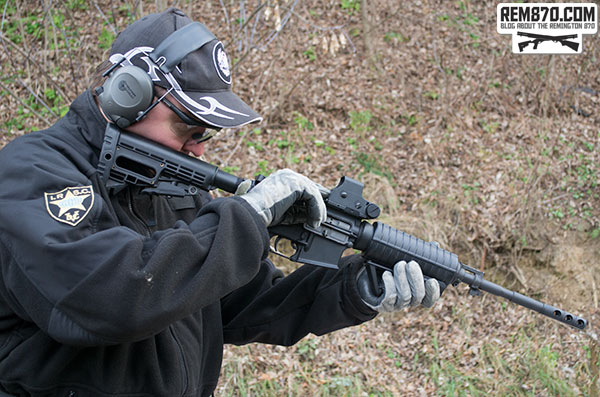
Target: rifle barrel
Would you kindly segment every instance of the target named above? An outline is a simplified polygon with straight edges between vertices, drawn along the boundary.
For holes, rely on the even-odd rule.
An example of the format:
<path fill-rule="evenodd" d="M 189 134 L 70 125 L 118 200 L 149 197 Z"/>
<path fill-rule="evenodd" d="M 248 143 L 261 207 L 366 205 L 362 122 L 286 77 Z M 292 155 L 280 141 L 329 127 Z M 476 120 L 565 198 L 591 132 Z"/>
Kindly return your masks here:
<path fill-rule="evenodd" d="M 481 290 L 504 298 L 519 305 L 535 311 L 546 316 L 579 329 L 585 329 L 587 322 L 584 318 L 579 317 L 553 306 L 536 300 L 532 298 L 510 290 L 503 287 L 492 282 L 482 279 L 475 281 L 475 275 L 464 271 L 459 277 L 459 279 L 469 285 L 478 284 L 477 288 Z"/>

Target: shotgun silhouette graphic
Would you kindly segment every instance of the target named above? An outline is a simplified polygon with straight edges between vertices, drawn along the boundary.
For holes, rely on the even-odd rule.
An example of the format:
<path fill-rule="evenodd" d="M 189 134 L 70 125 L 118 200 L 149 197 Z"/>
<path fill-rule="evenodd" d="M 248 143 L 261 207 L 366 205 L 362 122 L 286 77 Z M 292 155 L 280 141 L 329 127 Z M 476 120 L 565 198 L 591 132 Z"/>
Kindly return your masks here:
<path fill-rule="evenodd" d="M 529 44 L 533 44 L 535 51 L 539 44 L 544 41 L 549 41 L 560 42 L 563 46 L 567 46 L 576 52 L 577 52 L 579 45 L 577 42 L 569 41 L 569 39 L 577 39 L 578 35 L 577 34 L 556 36 L 544 35 L 522 32 L 517 32 L 517 35 L 533 39 L 533 40 L 526 41 L 518 43 L 519 51 L 522 52 Z"/>

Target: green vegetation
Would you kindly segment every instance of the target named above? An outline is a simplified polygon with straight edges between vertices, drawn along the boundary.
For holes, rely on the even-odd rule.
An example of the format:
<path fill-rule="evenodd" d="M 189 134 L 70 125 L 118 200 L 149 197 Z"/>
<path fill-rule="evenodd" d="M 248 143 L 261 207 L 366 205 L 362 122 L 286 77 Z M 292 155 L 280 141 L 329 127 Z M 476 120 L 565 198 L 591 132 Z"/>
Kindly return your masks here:
<path fill-rule="evenodd" d="M 341 9 L 346 11 L 349 15 L 352 15 L 360 11 L 360 0 L 341 0 L 340 5 Z"/>
<path fill-rule="evenodd" d="M 115 36 L 113 32 L 105 27 L 103 27 L 101 32 L 99 36 L 98 37 L 98 46 L 103 49 L 110 49 L 111 45 L 115 38 Z"/>
<path fill-rule="evenodd" d="M 394 44 L 406 42 L 410 39 L 401 33 L 395 32 L 391 31 L 393 32 L 387 32 L 384 36 L 384 40 L 385 42 L 396 43 Z"/>
<path fill-rule="evenodd" d="M 303 52 L 303 53 L 308 60 L 312 62 L 314 62 L 316 59 L 316 55 L 315 50 L 313 46 L 310 46 L 310 47 Z"/>
<path fill-rule="evenodd" d="M 408 327 L 403 334 L 396 334 L 396 327 L 385 326 L 385 322 L 417 322 L 422 313 L 386 316 L 385 320 L 320 337 L 308 336 L 292 347 L 285 348 L 255 344 L 242 347 L 229 347 L 226 351 L 222 382 L 224 395 L 302 395 L 353 396 L 357 395 L 382 396 L 413 395 L 406 390 L 437 396 L 574 396 L 596 396 L 597 387 L 592 381 L 598 372 L 598 343 L 576 333 L 571 339 L 582 345 L 584 354 L 576 363 L 566 364 L 565 357 L 571 350 L 570 344 L 558 346 L 549 338 L 543 336 L 543 325 L 522 324 L 511 329 L 501 339 L 496 336 L 497 331 L 483 331 L 473 321 L 472 312 L 482 313 L 481 302 L 471 303 L 456 300 L 457 296 L 453 294 L 440 312 L 447 314 L 453 338 L 449 339 L 444 336 L 447 332 L 442 324 L 427 323 L 429 328 L 421 331 L 419 327 Z M 515 313 L 510 306 L 502 304 L 496 314 L 500 319 L 509 318 Z M 567 335 L 571 332 L 551 325 L 552 332 Z M 405 374 L 410 374 L 408 378 L 393 378 Z M 342 340 L 351 342 L 347 345 L 339 345 Z M 411 338 L 411 331 L 419 333 Z"/>
<path fill-rule="evenodd" d="M 469 40 L 471 47 L 478 48 L 480 44 L 481 33 L 478 26 L 480 23 L 479 17 L 469 11 L 469 2 L 459 1 L 457 4 L 460 11 L 457 15 L 443 14 L 438 17 L 438 21 L 445 23 L 449 26 L 463 32 Z"/>
<path fill-rule="evenodd" d="M 391 182 L 394 180 L 394 175 L 386 166 L 382 164 L 378 156 L 373 155 L 362 152 L 356 152 L 355 155 L 355 159 L 358 164 L 362 166 L 363 171 L 358 174 L 361 176 L 365 173 L 372 173 L 376 175 L 382 176 L 386 178 Z"/>
<path fill-rule="evenodd" d="M 487 396 L 490 390 L 494 390 L 494 395 L 534 396 L 539 394 L 557 396 L 575 396 L 580 394 L 566 382 L 559 366 L 559 354 L 551 344 L 538 347 L 536 342 L 528 335 L 532 330 L 521 329 L 512 339 L 512 343 L 508 346 L 502 346 L 496 342 L 486 343 L 481 346 L 480 350 L 481 359 L 475 364 L 482 369 L 487 369 L 487 375 L 472 376 L 472 371 L 465 371 L 460 361 L 461 355 L 448 359 L 440 357 L 440 349 L 444 349 L 435 336 L 433 341 L 434 353 L 420 358 L 429 364 L 431 381 L 436 385 L 437 395 L 444 396 Z M 462 353 L 467 354 L 471 352 L 468 347 Z M 496 378 L 496 373 L 502 377 L 502 382 Z M 516 354 L 507 354 L 507 348 Z"/>
<path fill-rule="evenodd" d="M 350 126 L 353 132 L 359 136 L 364 138 L 365 134 L 370 131 L 370 123 L 373 116 L 369 110 L 365 110 L 363 111 L 352 111 L 349 113 L 350 119 Z"/>

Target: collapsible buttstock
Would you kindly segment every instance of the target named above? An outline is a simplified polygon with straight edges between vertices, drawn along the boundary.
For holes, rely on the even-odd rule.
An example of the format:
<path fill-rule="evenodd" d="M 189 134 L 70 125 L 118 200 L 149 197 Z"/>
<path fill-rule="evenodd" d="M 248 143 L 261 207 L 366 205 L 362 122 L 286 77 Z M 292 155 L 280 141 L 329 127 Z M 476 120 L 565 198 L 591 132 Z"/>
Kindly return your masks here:
<path fill-rule="evenodd" d="M 529 41 L 525 41 L 527 42 L 522 42 L 518 43 L 519 49 L 520 53 L 521 52 L 532 42 Z"/>

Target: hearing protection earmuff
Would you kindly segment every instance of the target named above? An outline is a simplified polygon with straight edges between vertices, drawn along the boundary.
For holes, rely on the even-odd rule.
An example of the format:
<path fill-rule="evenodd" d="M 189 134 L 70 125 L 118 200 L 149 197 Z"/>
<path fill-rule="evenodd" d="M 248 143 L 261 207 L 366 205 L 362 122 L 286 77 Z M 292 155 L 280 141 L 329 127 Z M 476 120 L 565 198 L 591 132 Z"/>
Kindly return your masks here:
<path fill-rule="evenodd" d="M 103 77 L 109 76 L 101 87 L 96 88 L 98 101 L 105 115 L 119 127 L 124 128 L 142 119 L 158 102 L 152 102 L 154 97 L 154 84 L 149 74 L 140 67 L 133 65 L 120 66 L 125 59 L 124 56 L 120 61 L 112 65 L 103 75 Z M 197 21 L 175 31 L 162 41 L 152 52 L 148 54 L 148 58 L 165 74 L 169 73 L 189 54 L 216 38 L 205 26 Z"/>

